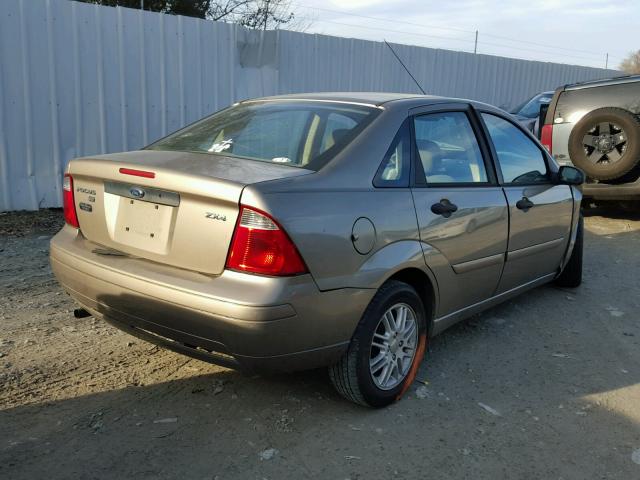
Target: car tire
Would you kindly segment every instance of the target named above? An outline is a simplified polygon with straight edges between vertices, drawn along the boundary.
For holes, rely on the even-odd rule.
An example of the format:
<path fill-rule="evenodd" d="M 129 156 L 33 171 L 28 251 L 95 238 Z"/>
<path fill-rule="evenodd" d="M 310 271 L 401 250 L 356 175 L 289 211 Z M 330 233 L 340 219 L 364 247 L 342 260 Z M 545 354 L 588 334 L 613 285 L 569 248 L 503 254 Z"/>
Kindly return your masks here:
<path fill-rule="evenodd" d="M 576 288 L 582 283 L 583 259 L 584 225 L 584 221 L 582 215 L 580 215 L 578 226 L 577 234 L 573 250 L 569 260 L 560 274 L 555 281 L 556 284 L 561 287 Z"/>
<path fill-rule="evenodd" d="M 329 375 L 333 384 L 338 392 L 347 399 L 361 405 L 377 408 L 384 407 L 400 399 L 413 382 L 425 353 L 427 340 L 427 323 L 424 305 L 413 287 L 403 282 L 390 280 L 380 288 L 366 309 L 357 327 L 347 351 L 337 363 L 329 367 Z M 392 318 L 398 319 L 398 310 L 407 307 L 406 319 L 407 331 L 411 316 L 415 319 L 415 342 L 413 346 L 413 357 L 408 361 L 409 340 L 405 340 L 405 347 L 399 338 L 409 338 L 402 335 L 395 337 L 389 333 L 389 340 L 380 340 L 382 334 L 386 336 L 392 329 L 387 329 L 384 317 L 391 312 Z M 397 371 L 397 375 L 390 377 L 387 384 L 383 383 L 385 371 L 377 370 L 376 359 L 381 359 L 383 363 L 388 360 L 393 367 L 381 367 Z M 385 350 L 376 346 L 382 343 L 388 344 Z M 391 351 L 396 352 L 391 360 Z M 402 354 L 405 366 L 398 366 L 403 363 Z"/>
<path fill-rule="evenodd" d="M 619 108 L 608 107 L 594 110 L 583 117 L 572 130 L 569 139 L 569 152 L 572 163 L 577 167 L 583 170 L 587 176 L 599 180 L 612 180 L 617 179 L 632 171 L 640 162 L 640 121 L 632 114 L 626 110 Z M 611 134 L 624 133 L 624 143 L 616 144 L 608 155 L 600 151 L 599 147 L 584 144 L 588 136 L 593 140 L 603 137 L 607 132 L 601 133 L 601 125 L 609 125 L 608 129 Z M 597 145 L 611 146 L 614 136 L 610 135 L 609 141 Z M 615 154 L 618 158 L 610 163 L 609 156 Z M 611 125 L 619 127 L 621 131 L 614 130 Z"/>

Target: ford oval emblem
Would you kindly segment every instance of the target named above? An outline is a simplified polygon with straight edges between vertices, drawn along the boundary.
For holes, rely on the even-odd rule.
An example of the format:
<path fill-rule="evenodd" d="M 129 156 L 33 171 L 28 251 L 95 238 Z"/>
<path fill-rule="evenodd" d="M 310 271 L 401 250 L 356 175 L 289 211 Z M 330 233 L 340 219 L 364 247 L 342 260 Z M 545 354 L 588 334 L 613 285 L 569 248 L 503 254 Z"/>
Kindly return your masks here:
<path fill-rule="evenodd" d="M 136 187 L 134 187 L 129 190 L 129 192 L 132 197 L 140 199 L 144 197 L 145 196 L 145 192 L 143 189 Z"/>

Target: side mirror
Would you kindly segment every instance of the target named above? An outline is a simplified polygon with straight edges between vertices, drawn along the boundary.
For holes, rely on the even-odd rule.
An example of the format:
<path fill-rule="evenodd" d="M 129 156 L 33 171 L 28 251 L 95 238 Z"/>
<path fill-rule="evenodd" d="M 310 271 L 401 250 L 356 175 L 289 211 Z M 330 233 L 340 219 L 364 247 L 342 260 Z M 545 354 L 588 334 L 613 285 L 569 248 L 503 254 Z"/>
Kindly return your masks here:
<path fill-rule="evenodd" d="M 558 184 L 575 185 L 582 185 L 585 181 L 585 176 L 583 172 L 577 168 L 570 166 L 561 166 L 557 174 Z"/>

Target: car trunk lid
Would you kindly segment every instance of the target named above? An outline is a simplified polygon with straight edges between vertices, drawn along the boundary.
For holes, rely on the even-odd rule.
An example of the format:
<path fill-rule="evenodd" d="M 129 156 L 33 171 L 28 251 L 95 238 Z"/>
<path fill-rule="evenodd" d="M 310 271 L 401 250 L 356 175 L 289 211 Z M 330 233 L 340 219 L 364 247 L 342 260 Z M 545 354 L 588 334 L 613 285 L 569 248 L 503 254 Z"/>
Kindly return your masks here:
<path fill-rule="evenodd" d="M 244 186 L 253 183 L 313 173 L 309 170 L 257 161 L 206 154 L 143 150 L 139 151 L 83 158 L 70 162 L 69 171 L 73 178 L 74 200 L 82 234 L 90 241 L 100 246 L 95 253 L 121 253 L 161 263 L 214 275 L 222 272 L 238 215 L 240 199 Z"/>

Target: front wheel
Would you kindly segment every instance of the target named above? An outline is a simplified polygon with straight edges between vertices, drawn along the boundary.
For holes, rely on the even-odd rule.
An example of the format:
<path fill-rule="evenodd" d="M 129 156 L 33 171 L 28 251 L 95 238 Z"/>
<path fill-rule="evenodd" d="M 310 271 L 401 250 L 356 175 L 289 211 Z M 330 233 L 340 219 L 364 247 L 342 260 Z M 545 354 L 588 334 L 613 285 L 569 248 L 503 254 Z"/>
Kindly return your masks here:
<path fill-rule="evenodd" d="M 366 406 L 377 407 L 384 407 L 399 399 L 413 382 L 425 353 L 427 337 L 427 325 L 424 305 L 414 289 L 406 283 L 392 280 L 382 286 L 371 301 L 357 327 L 348 350 L 338 362 L 329 368 L 329 375 L 337 391 L 347 399 Z"/>

